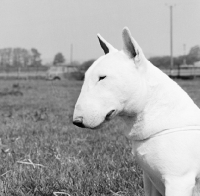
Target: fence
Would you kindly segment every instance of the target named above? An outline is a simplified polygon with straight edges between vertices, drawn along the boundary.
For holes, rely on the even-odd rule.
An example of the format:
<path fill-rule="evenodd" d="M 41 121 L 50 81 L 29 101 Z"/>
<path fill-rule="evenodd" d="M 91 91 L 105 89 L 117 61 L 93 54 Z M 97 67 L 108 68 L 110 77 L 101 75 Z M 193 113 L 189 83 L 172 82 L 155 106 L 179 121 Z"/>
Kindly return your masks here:
<path fill-rule="evenodd" d="M 38 78 L 46 78 L 46 72 L 44 71 L 39 71 L 37 72 L 1 72 L 0 74 L 0 78 L 5 79 L 9 79 L 13 78 L 18 79 L 23 79 Z"/>
<path fill-rule="evenodd" d="M 5 71 L 0 70 L 0 78 L 3 79 L 39 79 L 39 78 L 43 79 L 47 78 L 47 69 L 39 70 L 33 70 L 35 69 L 29 70 L 22 70 L 18 69 L 17 71 L 15 70 L 10 71 L 10 70 Z M 162 71 L 171 77 L 178 78 L 191 78 L 200 77 L 200 67 L 191 67 L 189 68 L 183 68 L 170 70 L 168 69 L 162 69 Z M 77 70 L 73 71 L 66 71 L 64 75 L 65 77 L 74 78 L 79 80 L 84 78 L 84 73 L 81 72 Z"/>
<path fill-rule="evenodd" d="M 58 79 L 66 78 L 70 79 L 83 80 L 84 78 L 84 73 L 76 66 L 62 66 L 50 67 L 46 67 L 42 66 L 44 67 L 35 67 L 23 68 L 9 67 L 2 69 L 1 67 L 0 72 L 0 79 L 54 79 L 54 78 Z"/>
<path fill-rule="evenodd" d="M 200 67 L 187 67 L 189 68 L 184 67 L 184 68 L 170 70 L 168 69 L 162 69 L 163 72 L 172 77 L 179 78 L 191 78 L 200 77 Z"/>

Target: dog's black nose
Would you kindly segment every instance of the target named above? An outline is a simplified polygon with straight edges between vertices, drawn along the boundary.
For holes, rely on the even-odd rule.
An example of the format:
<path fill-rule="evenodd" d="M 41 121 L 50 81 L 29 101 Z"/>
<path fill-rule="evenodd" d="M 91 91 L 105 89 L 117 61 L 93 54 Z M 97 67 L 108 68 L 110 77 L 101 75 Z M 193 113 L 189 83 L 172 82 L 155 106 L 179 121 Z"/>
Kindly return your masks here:
<path fill-rule="evenodd" d="M 84 128 L 85 128 L 84 124 L 83 123 L 83 117 L 77 117 L 74 121 L 73 119 L 73 124 L 79 127 Z"/>

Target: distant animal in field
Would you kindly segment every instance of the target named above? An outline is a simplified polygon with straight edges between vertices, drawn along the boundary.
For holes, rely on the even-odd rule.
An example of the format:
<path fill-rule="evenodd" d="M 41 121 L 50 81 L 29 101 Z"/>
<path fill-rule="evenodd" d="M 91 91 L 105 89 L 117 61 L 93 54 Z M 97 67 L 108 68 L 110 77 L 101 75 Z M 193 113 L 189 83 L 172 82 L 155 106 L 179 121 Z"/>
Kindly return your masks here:
<path fill-rule="evenodd" d="M 166 75 L 147 60 L 142 50 L 131 34 L 128 28 L 124 28 L 122 34 L 123 44 L 123 48 L 120 52 L 98 34 L 98 38 L 105 55 L 96 60 L 86 73 L 81 92 L 74 109 L 73 123 L 78 126 L 94 129 L 99 127 L 104 123 L 112 119 L 114 120 L 117 115 L 123 119 L 127 128 L 124 132 L 127 133 L 132 141 L 132 152 L 144 172 L 143 176 L 145 193 L 146 196 L 195 196 L 200 195 L 198 188 L 200 184 L 200 110 L 197 106 L 183 89 Z"/>
<path fill-rule="evenodd" d="M 23 96 L 23 93 L 20 89 L 20 88 L 19 84 L 13 84 L 11 89 L 6 88 L 4 89 L 2 90 L 4 91 L 0 91 L 0 97 L 7 96 Z"/>

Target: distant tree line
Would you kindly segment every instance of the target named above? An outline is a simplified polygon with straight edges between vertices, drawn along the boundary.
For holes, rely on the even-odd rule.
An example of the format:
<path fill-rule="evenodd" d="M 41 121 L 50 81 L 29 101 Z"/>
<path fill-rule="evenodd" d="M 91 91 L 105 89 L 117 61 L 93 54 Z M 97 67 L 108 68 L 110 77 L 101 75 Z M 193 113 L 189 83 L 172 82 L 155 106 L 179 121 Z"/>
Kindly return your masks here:
<path fill-rule="evenodd" d="M 30 50 L 29 50 L 22 48 L 3 48 L 5 49 L 0 49 L 0 65 L 1 67 L 12 66 L 19 67 L 24 66 L 22 67 L 29 66 L 40 66 L 41 64 L 41 55 L 38 51 L 37 49 L 33 48 Z"/>
<path fill-rule="evenodd" d="M 37 49 L 33 48 L 29 50 L 22 48 L 3 48 L 5 49 L 0 49 L 0 67 L 6 67 L 11 66 L 16 67 L 41 66 L 41 55 Z M 185 55 L 177 56 L 179 57 L 174 57 L 174 68 L 178 67 L 185 62 L 187 63 L 185 64 L 192 64 L 197 61 L 200 61 L 200 46 L 196 45 L 190 49 L 189 53 Z M 156 56 L 154 57 L 150 57 L 149 60 L 156 66 L 163 69 L 169 69 L 170 67 L 170 56 Z M 58 65 L 65 63 L 65 59 L 63 54 L 59 52 L 55 56 L 53 61 L 53 65 Z M 89 60 L 82 63 L 79 68 L 81 72 L 85 72 L 92 64 L 95 60 L 93 59 Z M 78 63 L 74 61 L 73 65 L 78 65 Z"/>
<path fill-rule="evenodd" d="M 194 62 L 199 61 L 200 61 L 200 45 L 199 47 L 198 45 L 191 48 L 188 54 L 179 56 L 173 58 L 174 62 L 174 68 L 177 68 L 185 62 L 187 64 L 194 64 Z M 164 69 L 169 69 L 170 67 L 170 56 L 158 56 L 154 57 L 150 57 L 149 59 L 152 63 L 153 64 L 158 67 Z"/>
<path fill-rule="evenodd" d="M 200 61 L 200 46 L 196 45 L 190 49 L 189 53 L 185 55 L 181 55 L 177 57 L 174 57 L 174 68 L 178 68 L 181 65 L 185 63 L 188 64 L 193 64 L 197 61 Z M 162 69 L 169 69 L 170 67 L 170 60 L 171 60 L 170 56 L 157 56 L 153 57 L 150 57 L 149 60 L 150 61 L 157 67 L 161 68 Z M 95 60 L 96 59 L 91 59 L 93 60 L 89 60 L 82 63 L 80 67 L 80 71 L 85 72 L 86 72 L 88 68 L 92 65 Z"/>
<path fill-rule="evenodd" d="M 92 65 L 95 60 L 96 59 L 92 59 L 87 61 L 86 61 L 82 63 L 80 67 L 80 71 L 85 72 L 86 72 L 88 68 Z"/>

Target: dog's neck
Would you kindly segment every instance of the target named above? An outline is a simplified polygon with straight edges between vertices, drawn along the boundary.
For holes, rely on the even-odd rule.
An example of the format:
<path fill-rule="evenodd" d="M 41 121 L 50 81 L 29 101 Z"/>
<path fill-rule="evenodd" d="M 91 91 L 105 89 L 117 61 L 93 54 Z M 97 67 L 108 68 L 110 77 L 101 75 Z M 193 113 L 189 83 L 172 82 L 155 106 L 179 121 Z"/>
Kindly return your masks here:
<path fill-rule="evenodd" d="M 148 100 L 144 108 L 140 113 L 134 114 L 130 117 L 124 116 L 123 118 L 126 122 L 131 131 L 129 134 L 133 139 L 137 140 L 141 140 L 149 138 L 152 135 L 159 133 L 163 130 L 181 127 L 188 126 L 200 126 L 200 111 L 199 109 L 185 91 L 184 91 L 173 81 L 167 76 L 155 67 L 150 64 L 149 69 L 147 73 L 147 83 L 149 91 L 147 96 Z"/>

